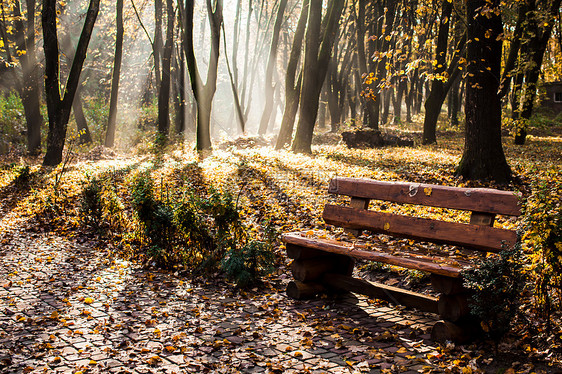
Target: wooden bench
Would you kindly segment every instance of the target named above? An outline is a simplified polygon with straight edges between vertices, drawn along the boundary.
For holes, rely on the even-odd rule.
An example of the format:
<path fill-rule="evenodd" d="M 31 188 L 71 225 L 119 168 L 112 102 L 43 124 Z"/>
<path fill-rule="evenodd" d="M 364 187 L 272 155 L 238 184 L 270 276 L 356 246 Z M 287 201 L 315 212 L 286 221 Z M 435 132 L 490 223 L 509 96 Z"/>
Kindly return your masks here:
<path fill-rule="evenodd" d="M 354 292 L 435 313 L 443 318 L 432 327 L 432 338 L 436 340 L 452 340 L 461 341 L 470 339 L 470 325 L 469 294 L 464 288 L 461 273 L 463 269 L 477 266 L 478 260 L 489 253 L 497 253 L 514 245 L 517 239 L 516 231 L 494 227 L 496 215 L 519 216 L 521 212 L 518 196 L 512 192 L 480 188 L 463 188 L 400 182 L 389 182 L 351 178 L 337 178 L 330 181 L 328 193 L 352 197 L 349 206 L 327 204 L 324 208 L 323 217 L 326 223 L 345 228 L 351 240 L 340 240 L 329 235 L 306 232 L 289 233 L 283 235 L 288 257 L 293 259 L 291 268 L 294 278 L 287 287 L 287 295 L 297 299 L 311 298 L 328 289 Z M 439 294 L 439 298 L 352 277 L 355 259 L 368 260 L 429 273 L 433 287 Z M 410 204 L 434 208 L 426 208 L 426 215 L 431 215 L 431 209 L 442 208 L 471 212 L 465 215 L 466 223 L 457 222 L 464 214 L 456 214 L 454 222 L 382 212 L 389 203 Z M 378 211 L 368 209 L 371 200 L 380 200 Z M 384 235 L 361 236 L 362 230 Z M 400 205 L 404 211 L 412 210 L 410 205 Z M 393 245 L 384 245 L 388 240 L 394 241 Z"/>

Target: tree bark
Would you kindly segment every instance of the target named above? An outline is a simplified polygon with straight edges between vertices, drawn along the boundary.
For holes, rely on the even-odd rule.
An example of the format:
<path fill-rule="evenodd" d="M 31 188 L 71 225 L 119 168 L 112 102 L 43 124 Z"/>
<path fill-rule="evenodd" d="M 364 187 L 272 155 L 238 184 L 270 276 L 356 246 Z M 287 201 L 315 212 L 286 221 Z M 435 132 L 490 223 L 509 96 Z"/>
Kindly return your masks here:
<path fill-rule="evenodd" d="M 265 105 L 260 122 L 258 133 L 260 135 L 265 135 L 269 126 L 271 115 L 273 108 L 274 85 L 273 84 L 273 73 L 276 63 L 280 32 L 283 20 L 285 10 L 288 0 L 280 0 L 279 6 L 273 32 L 265 76 Z"/>
<path fill-rule="evenodd" d="M 207 0 L 207 10 L 210 23 L 211 35 L 211 48 L 206 83 L 203 85 L 194 52 L 193 37 L 193 24 L 194 0 L 186 0 L 184 12 L 184 37 L 185 51 L 189 74 L 191 79 L 191 84 L 194 97 L 197 104 L 196 127 L 196 150 L 201 151 L 211 149 L 210 125 L 212 105 L 213 98 L 216 91 L 216 86 L 220 41 L 220 29 L 223 21 L 222 6 L 222 0 Z"/>
<path fill-rule="evenodd" d="M 375 101 L 374 89 L 374 84 L 368 75 L 367 58 L 365 48 L 366 24 L 366 13 L 368 0 L 359 0 L 358 5 L 357 14 L 354 18 L 356 19 L 356 27 L 355 32 L 357 51 L 357 64 L 362 82 L 362 91 L 361 100 L 365 113 L 366 123 L 363 123 L 368 127 L 374 129 L 378 129 L 378 113 L 377 109 L 380 104 L 379 102 Z M 352 9 L 354 15 L 356 14 L 354 9 Z"/>
<path fill-rule="evenodd" d="M 85 144 L 89 144 L 93 142 L 92 138 L 83 109 L 83 103 L 81 99 L 80 91 L 81 91 L 79 86 L 78 88 L 72 105 L 72 109 L 76 123 L 79 136 L 79 144 L 83 145 Z"/>
<path fill-rule="evenodd" d="M 327 9 L 324 33 L 321 40 L 320 48 L 318 48 L 320 40 L 318 36 L 321 24 L 322 2 L 310 2 L 307 31 L 306 36 L 305 57 L 303 71 L 303 81 L 301 93 L 300 117 L 292 147 L 293 152 L 311 153 L 312 136 L 317 115 L 320 91 L 327 72 L 329 62 L 332 52 L 333 45 L 336 38 L 341 14 L 345 1 L 343 0 L 331 0 Z"/>
<path fill-rule="evenodd" d="M 436 128 L 437 122 L 446 93 L 444 89 L 444 79 L 448 79 L 451 77 L 444 76 L 447 69 L 447 63 L 446 59 L 450 25 L 453 6 L 452 1 L 444 0 L 442 3 L 442 9 L 435 53 L 434 69 L 433 72 L 434 77 L 431 82 L 431 90 L 426 101 L 425 106 L 426 111 L 424 121 L 422 144 L 431 144 L 436 142 Z"/>
<path fill-rule="evenodd" d="M 162 29 L 163 15 L 163 4 L 162 0 L 154 0 L 155 31 L 154 32 L 153 54 L 154 62 L 154 67 L 156 83 L 156 87 L 160 88 L 162 74 L 161 71 L 161 62 L 163 43 Z"/>
<path fill-rule="evenodd" d="M 108 122 L 105 139 L 105 146 L 110 148 L 114 146 L 115 140 L 116 122 L 120 75 L 122 62 L 123 42 L 124 36 L 123 13 L 123 0 L 117 0 L 116 5 L 116 39 L 114 61 L 112 79 L 110 102 Z"/>
<path fill-rule="evenodd" d="M 166 42 L 163 50 L 162 63 L 162 74 L 158 100 L 158 131 L 162 141 L 167 139 L 169 133 L 170 121 L 170 99 L 171 77 L 171 63 L 174 41 L 174 18 L 175 20 L 173 0 L 166 0 L 167 8 L 167 19 Z"/>
<path fill-rule="evenodd" d="M 22 81 L 20 94 L 26 119 L 27 129 L 27 152 L 33 155 L 38 154 L 41 150 L 41 129 L 44 123 L 40 110 L 40 93 L 38 73 L 38 65 L 36 57 L 35 42 L 35 10 L 36 4 L 35 0 L 26 0 L 27 13 L 25 26 L 21 13 L 21 6 L 19 0 L 16 0 L 14 5 L 15 17 L 16 19 L 15 24 L 17 47 L 20 52 L 18 55 L 22 70 Z"/>
<path fill-rule="evenodd" d="M 520 114 L 520 118 L 514 140 L 514 144 L 521 145 L 525 144 L 527 134 L 528 122 L 531 117 L 537 92 L 537 83 L 539 78 L 545 51 L 553 28 L 554 20 L 550 19 L 548 23 L 541 19 L 542 33 L 539 26 L 539 21 L 532 16 L 528 21 L 528 46 L 529 56 L 524 56 L 526 61 L 530 61 L 529 67 L 525 74 L 525 89 Z M 547 14 L 550 18 L 554 18 L 560 7 L 561 0 L 553 0 Z"/>
<path fill-rule="evenodd" d="M 297 80 L 296 76 L 298 65 L 302 51 L 302 46 L 308 15 L 309 0 L 304 0 L 294 37 L 291 50 L 285 78 L 285 107 L 281 125 L 275 148 L 279 150 L 290 143 L 294 127 L 295 120 L 300 98 L 300 90 L 302 79 L 302 71 Z M 298 84 L 294 84 L 296 79 Z"/>
<path fill-rule="evenodd" d="M 511 170 L 506 161 L 501 142 L 501 105 L 498 93 L 500 75 L 502 43 L 499 37 L 503 30 L 501 16 L 498 10 L 500 0 L 467 0 L 468 38 L 467 58 L 468 62 L 465 112 L 466 116 L 465 141 L 464 152 L 456 173 L 467 179 L 487 180 L 491 179 L 499 183 L 508 183 L 511 178 Z M 483 15 L 482 10 L 489 7 L 490 11 Z"/>
<path fill-rule="evenodd" d="M 43 0 L 42 20 L 45 58 L 45 84 L 49 122 L 49 129 L 47 139 L 47 150 L 43 162 L 43 166 L 56 166 L 62 161 L 62 154 L 65 142 L 67 127 L 71 109 L 79 82 L 88 46 L 99 10 L 100 0 L 90 0 L 89 6 L 69 75 L 64 92 L 64 96 L 62 98 L 59 89 L 59 49 L 57 33 L 57 23 L 56 0 Z"/>

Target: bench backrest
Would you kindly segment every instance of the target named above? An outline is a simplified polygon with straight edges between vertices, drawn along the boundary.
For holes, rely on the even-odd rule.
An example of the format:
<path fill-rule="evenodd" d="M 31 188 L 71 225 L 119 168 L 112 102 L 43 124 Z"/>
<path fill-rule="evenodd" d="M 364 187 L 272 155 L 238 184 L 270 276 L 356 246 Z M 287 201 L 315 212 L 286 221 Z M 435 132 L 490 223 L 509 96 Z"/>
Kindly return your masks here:
<path fill-rule="evenodd" d="M 521 215 L 520 197 L 512 192 L 481 188 L 464 188 L 400 182 L 390 182 L 352 178 L 335 178 L 330 181 L 329 193 L 351 196 L 351 206 L 326 205 L 323 216 L 327 223 L 353 230 L 365 230 L 397 236 L 439 243 L 453 244 L 485 251 L 496 252 L 514 245 L 517 239 L 516 231 L 492 227 L 497 214 L 515 216 Z M 469 224 L 450 222 L 385 213 L 368 210 L 369 200 L 379 200 L 404 204 L 411 204 L 468 211 L 472 212 Z"/>

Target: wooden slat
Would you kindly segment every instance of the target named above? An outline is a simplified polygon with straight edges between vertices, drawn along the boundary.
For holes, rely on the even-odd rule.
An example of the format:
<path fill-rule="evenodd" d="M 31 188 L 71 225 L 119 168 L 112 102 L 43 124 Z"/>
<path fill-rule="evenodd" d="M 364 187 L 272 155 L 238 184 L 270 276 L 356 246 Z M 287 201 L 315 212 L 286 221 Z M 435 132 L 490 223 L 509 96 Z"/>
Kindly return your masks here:
<path fill-rule="evenodd" d="M 410 307 L 416 308 L 422 311 L 434 313 L 438 313 L 438 299 L 430 296 L 378 283 L 355 278 L 348 276 L 337 274 L 326 274 L 322 279 L 322 283 L 338 289 L 365 295 L 374 298 L 386 300 L 395 304 L 404 305 Z"/>
<path fill-rule="evenodd" d="M 328 239 L 316 239 L 304 237 L 298 233 L 283 234 L 282 239 L 287 243 L 324 251 L 349 256 L 358 259 L 370 260 L 407 268 L 430 272 L 431 273 L 456 278 L 460 276 L 461 267 L 454 266 L 443 262 L 437 263 L 433 262 L 429 259 L 420 259 L 409 257 L 396 256 L 383 252 L 379 252 L 366 250 L 359 246 L 352 247 L 352 243 L 341 242 Z"/>
<path fill-rule="evenodd" d="M 419 218 L 351 208 L 342 206 L 326 205 L 322 216 L 327 223 L 334 225 L 352 229 L 366 229 L 375 232 L 439 243 L 445 243 L 493 252 L 498 252 L 515 244 L 517 236 L 515 231 L 489 227 Z"/>
<path fill-rule="evenodd" d="M 360 198 L 437 207 L 506 215 L 519 216 L 521 212 L 521 207 L 519 203 L 519 196 L 513 192 L 482 188 L 465 188 L 401 182 L 392 182 L 353 178 L 335 178 L 330 181 L 328 192 L 332 193 Z"/>

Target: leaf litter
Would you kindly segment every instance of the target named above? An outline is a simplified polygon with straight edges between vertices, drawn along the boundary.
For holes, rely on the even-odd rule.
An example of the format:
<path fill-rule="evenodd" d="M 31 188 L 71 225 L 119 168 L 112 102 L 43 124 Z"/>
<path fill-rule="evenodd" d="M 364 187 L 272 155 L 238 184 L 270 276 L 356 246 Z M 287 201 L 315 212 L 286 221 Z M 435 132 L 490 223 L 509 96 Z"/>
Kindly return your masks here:
<path fill-rule="evenodd" d="M 88 175 L 121 169 L 126 180 L 128 171 L 153 162 L 150 156 L 130 156 L 114 160 L 76 161 L 63 175 L 54 208 L 46 203 L 53 194 L 53 182 L 60 170 L 47 171 L 33 165 L 32 180 L 28 189 L 15 189 L 13 171 L 4 168 L 0 174 L 2 266 L 0 273 L 0 369 L 7 372 L 196 372 L 331 372 L 353 373 L 372 372 L 471 373 L 503 371 L 512 373 L 550 372 L 559 366 L 560 352 L 540 344 L 520 325 L 499 345 L 500 356 L 493 353 L 488 342 L 476 342 L 469 346 L 439 345 L 428 340 L 428 328 L 436 316 L 391 306 L 381 301 L 354 296 L 341 300 L 325 298 L 306 302 L 289 300 L 283 290 L 290 277 L 281 244 L 276 248 L 279 270 L 260 286 L 249 290 L 238 289 L 218 274 L 200 276 L 181 269 L 155 269 L 120 232 L 98 236 L 81 226 L 77 198 Z M 177 152 L 165 157 L 163 163 L 153 171 L 160 196 L 171 186 L 187 183 L 196 189 L 209 182 L 233 190 L 239 195 L 242 214 L 258 233 L 265 219 L 281 232 L 328 229 L 320 218 L 323 204 L 339 199 L 326 193 L 329 178 L 347 176 L 464 186 L 475 185 L 453 176 L 460 152 L 460 139 L 446 139 L 432 147 L 350 150 L 338 145 L 316 146 L 313 157 L 251 146 L 240 149 L 229 147 L 200 162 L 193 153 Z M 533 169 L 559 167 L 559 143 L 532 142 L 523 151 L 506 145 L 507 156 L 523 182 L 509 187 L 525 191 L 526 183 L 534 178 Z M 432 208 L 415 214 L 453 220 L 459 219 L 457 214 Z M 500 227 L 512 228 L 516 223 L 501 218 Z M 396 250 L 405 243 L 391 241 L 385 244 Z M 128 193 L 116 181 L 117 196 Z M 395 212 L 409 207 L 391 206 L 384 208 Z M 385 242 L 384 237 L 365 239 Z M 339 235 L 329 230 L 326 235 Z"/>

